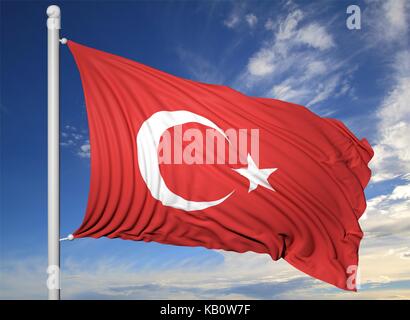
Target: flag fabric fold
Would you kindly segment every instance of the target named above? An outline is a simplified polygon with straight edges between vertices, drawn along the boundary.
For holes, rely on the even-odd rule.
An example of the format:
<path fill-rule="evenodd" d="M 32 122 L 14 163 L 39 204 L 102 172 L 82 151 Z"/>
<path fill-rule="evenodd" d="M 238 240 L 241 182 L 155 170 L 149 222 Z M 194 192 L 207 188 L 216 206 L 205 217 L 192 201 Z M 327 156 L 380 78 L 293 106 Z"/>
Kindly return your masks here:
<path fill-rule="evenodd" d="M 68 41 L 68 45 L 78 66 L 83 86 L 89 125 L 91 156 L 91 171 L 89 197 L 85 217 L 74 237 L 104 237 L 156 242 L 184 246 L 197 246 L 241 252 L 250 251 L 269 254 L 274 261 L 282 258 L 298 269 L 314 277 L 346 290 L 356 290 L 349 283 L 351 268 L 358 265 L 358 250 L 363 234 L 358 221 L 366 206 L 364 190 L 371 176 L 368 164 L 374 153 L 366 139 L 358 140 L 341 121 L 319 117 L 304 107 L 273 99 L 249 97 L 226 86 L 207 84 L 180 78 L 130 60 Z M 201 140 L 205 146 L 210 133 L 215 141 L 223 141 L 222 160 L 217 148 L 209 149 L 210 144 L 201 149 Z M 172 164 L 159 162 L 159 158 L 171 159 Z M 205 139 L 193 141 L 202 134 Z"/>

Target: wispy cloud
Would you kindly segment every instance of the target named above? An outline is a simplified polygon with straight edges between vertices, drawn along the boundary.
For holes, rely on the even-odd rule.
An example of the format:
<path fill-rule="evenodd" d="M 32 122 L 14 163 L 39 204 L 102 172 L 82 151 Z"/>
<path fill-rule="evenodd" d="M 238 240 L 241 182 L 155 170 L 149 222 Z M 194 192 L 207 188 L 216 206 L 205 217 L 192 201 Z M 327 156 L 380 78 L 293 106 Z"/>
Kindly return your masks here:
<path fill-rule="evenodd" d="M 305 27 L 300 29 L 297 34 L 295 40 L 302 43 L 306 44 L 310 46 L 321 50 L 325 50 L 335 46 L 333 38 L 327 31 L 325 27 L 317 23 L 312 23 Z"/>
<path fill-rule="evenodd" d="M 242 29 L 243 27 L 247 27 L 251 29 L 255 27 L 259 20 L 258 16 L 254 12 L 250 12 L 246 9 L 248 7 L 246 2 L 241 2 L 237 1 L 239 2 L 234 2 L 231 10 L 227 16 L 223 21 L 224 26 L 230 29 Z"/>
<path fill-rule="evenodd" d="M 404 184 L 396 186 L 391 193 L 383 194 L 370 199 L 367 204 L 367 208 L 363 223 L 368 237 L 379 237 L 388 235 L 392 235 L 410 240 L 410 185 L 408 182 Z"/>
<path fill-rule="evenodd" d="M 244 12 L 245 6 L 244 8 L 245 3 L 243 3 L 235 2 L 231 10 L 227 17 L 223 20 L 223 24 L 229 29 L 233 29 L 237 27 L 243 22 L 244 18 Z"/>
<path fill-rule="evenodd" d="M 224 25 L 229 28 L 231 28 L 231 29 L 235 27 L 239 24 L 241 19 L 239 15 L 240 14 L 235 13 L 231 13 L 229 17 L 228 18 L 224 20 Z"/>
<path fill-rule="evenodd" d="M 248 25 L 252 28 L 257 25 L 258 20 L 257 16 L 255 14 L 251 13 L 245 16 L 245 19 Z"/>
<path fill-rule="evenodd" d="M 81 130 L 74 126 L 70 125 L 65 125 L 62 129 L 61 133 L 61 137 L 60 146 L 67 148 L 72 151 L 77 155 L 82 158 L 90 158 L 90 146 L 86 130 Z"/>
<path fill-rule="evenodd" d="M 192 76 L 195 81 L 199 81 L 209 83 L 220 84 L 224 83 L 225 79 L 223 73 L 216 65 L 211 63 L 200 55 L 192 52 L 182 47 L 178 47 L 176 51 L 178 57 L 185 67 L 188 72 Z"/>
<path fill-rule="evenodd" d="M 79 147 L 79 151 L 77 153 L 80 157 L 85 158 L 90 158 L 91 152 L 90 154 L 91 150 L 90 147 L 89 140 L 86 140 L 84 144 L 83 144 Z"/>
<path fill-rule="evenodd" d="M 378 119 L 377 132 L 377 143 L 374 147 L 375 152 L 375 156 L 371 163 L 374 173 L 372 178 L 374 182 L 381 181 L 394 178 L 400 175 L 404 175 L 410 173 L 410 135 L 410 51 L 401 51 L 396 54 L 396 57 L 392 66 L 392 84 L 390 89 L 380 106 L 377 115 Z"/>
<path fill-rule="evenodd" d="M 354 67 L 346 69 L 335 53 L 336 46 L 333 35 L 329 32 L 326 26 L 315 20 L 293 4 L 287 13 L 277 18 L 275 23 L 269 18 L 265 24 L 265 28 L 271 32 L 269 37 L 258 50 L 249 57 L 248 64 L 233 85 L 241 90 L 252 94 L 266 96 L 294 102 L 310 106 L 316 106 L 331 97 L 338 97 L 352 93 L 353 89 L 349 82 L 354 71 Z"/>
<path fill-rule="evenodd" d="M 399 250 L 389 251 L 387 245 L 376 250 L 368 249 L 361 256 L 362 269 L 366 271 L 361 282 L 363 290 L 358 293 L 345 292 L 307 276 L 296 270 L 283 261 L 273 262 L 268 255 L 249 253 L 242 254 L 222 251 L 214 252 L 223 256 L 223 262 L 218 264 L 190 263 L 189 259 L 172 264 L 164 255 L 161 261 L 154 263 L 133 258 L 118 257 L 91 259 L 67 257 L 62 267 L 63 299 L 270 299 L 311 299 L 315 298 L 326 299 L 388 298 L 395 292 L 403 298 L 410 298 L 410 288 L 404 289 L 400 286 L 409 282 L 409 276 L 406 272 L 408 261 L 401 257 L 409 250 L 404 247 Z M 0 287 L 0 298 L 45 298 L 46 294 L 45 282 L 46 278 L 45 271 L 46 260 L 35 257 L 27 258 L 2 263 Z"/>
<path fill-rule="evenodd" d="M 409 1 L 403 0 L 368 0 L 366 9 L 363 13 L 364 23 L 366 27 L 365 40 L 373 44 L 384 44 L 391 48 L 392 45 L 402 44 L 404 45 L 408 44 L 410 5 Z"/>

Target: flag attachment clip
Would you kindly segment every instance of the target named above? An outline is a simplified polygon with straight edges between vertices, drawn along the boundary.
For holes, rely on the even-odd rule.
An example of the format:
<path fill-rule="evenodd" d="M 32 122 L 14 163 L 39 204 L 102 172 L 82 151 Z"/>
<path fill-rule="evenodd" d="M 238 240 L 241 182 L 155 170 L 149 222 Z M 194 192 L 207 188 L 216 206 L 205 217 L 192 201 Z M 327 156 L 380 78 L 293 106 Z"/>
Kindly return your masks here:
<path fill-rule="evenodd" d="M 74 240 L 74 238 L 73 234 L 69 234 L 68 236 L 64 238 L 60 238 L 59 241 L 64 241 L 69 240 L 70 241 Z"/>

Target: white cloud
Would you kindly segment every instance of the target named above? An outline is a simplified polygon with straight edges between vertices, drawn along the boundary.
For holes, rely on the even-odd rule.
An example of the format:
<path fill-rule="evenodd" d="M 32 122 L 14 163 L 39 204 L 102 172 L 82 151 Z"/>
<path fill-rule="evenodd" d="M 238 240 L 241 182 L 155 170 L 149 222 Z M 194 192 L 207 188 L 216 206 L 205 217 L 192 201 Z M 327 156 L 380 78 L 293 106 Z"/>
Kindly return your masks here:
<path fill-rule="evenodd" d="M 80 146 L 78 153 L 77 153 L 80 157 L 85 158 L 90 158 L 90 146 L 89 141 L 86 141 L 86 143 Z"/>
<path fill-rule="evenodd" d="M 231 14 L 228 18 L 223 21 L 225 22 L 223 22 L 226 27 L 231 28 L 231 29 L 235 27 L 239 24 L 241 19 L 238 13 L 231 13 Z"/>
<path fill-rule="evenodd" d="M 77 128 L 75 126 L 67 125 L 66 124 L 65 129 L 67 129 L 69 131 L 77 131 Z"/>
<path fill-rule="evenodd" d="M 318 103 L 324 101 L 337 91 L 337 89 L 341 82 L 340 80 L 341 76 L 340 74 L 334 74 L 336 75 L 329 76 L 326 81 L 323 82 L 316 85 L 316 87 L 314 91 L 315 94 L 310 100 L 307 104 L 307 106 L 313 106 Z"/>
<path fill-rule="evenodd" d="M 372 1 L 368 1 L 368 8 L 364 11 L 363 16 L 367 31 L 365 35 L 367 41 L 373 44 L 382 42 L 389 45 L 393 43 L 403 43 L 404 45 L 408 44 L 409 23 L 410 11 L 410 2 L 406 0 L 374 0 Z"/>
<path fill-rule="evenodd" d="M 252 14 L 247 14 L 245 17 L 245 19 L 248 25 L 252 28 L 257 24 L 258 20 L 258 19 L 255 14 L 250 13 Z"/>
<path fill-rule="evenodd" d="M 269 18 L 265 23 L 264 27 L 265 27 L 266 30 L 273 31 L 275 27 L 274 21 L 273 20 Z"/>
<path fill-rule="evenodd" d="M 313 21 L 308 11 L 302 11 L 290 0 L 283 6 L 288 12 L 282 16 L 267 19 L 265 23 L 265 29 L 270 31 L 270 35 L 262 44 L 260 48 L 250 55 L 246 66 L 231 85 L 237 89 L 252 95 L 273 97 L 305 105 L 318 105 L 330 97 L 340 97 L 344 95 L 353 96 L 354 88 L 350 85 L 348 77 L 349 71 L 345 71 L 345 65 L 336 59 L 332 50 L 336 46 L 333 37 L 319 21 Z M 238 17 L 235 22 L 243 16 L 244 9 L 235 5 L 229 18 Z"/>
<path fill-rule="evenodd" d="M 67 299 L 80 298 L 86 298 L 86 294 L 92 293 L 89 298 L 101 296 L 124 298 L 128 297 L 150 299 L 186 299 L 223 298 L 228 299 L 243 298 L 252 298 L 245 293 L 235 296 L 224 290 L 233 287 L 256 284 L 285 284 L 296 279 L 308 279 L 308 277 L 288 265 L 283 261 L 274 263 L 268 255 L 251 253 L 241 254 L 216 250 L 215 254 L 222 255 L 223 263 L 214 265 L 205 262 L 192 264 L 190 258 L 173 263 L 166 256 L 152 267 L 152 261 L 141 261 L 130 258 L 119 257 L 101 258 L 91 260 L 65 256 L 62 268 L 62 276 L 63 298 Z M 46 292 L 45 283 L 46 275 L 45 271 L 46 259 L 39 257 L 30 257 L 12 261 L 2 261 L 0 272 L 3 276 L 0 280 L 0 298 L 15 299 L 45 298 Z M 80 246 L 88 239 L 83 239 L 72 245 Z"/>
<path fill-rule="evenodd" d="M 251 28 L 253 28 L 257 25 L 258 21 L 258 17 L 253 13 L 246 13 L 246 5 L 243 3 L 236 3 L 226 19 L 222 22 L 227 28 L 232 29 L 236 29 L 241 26 L 245 25 Z"/>
<path fill-rule="evenodd" d="M 240 26 L 244 19 L 245 12 L 246 8 L 246 4 L 245 3 L 237 2 L 233 3 L 233 4 L 232 8 L 227 17 L 223 22 L 223 23 L 227 28 L 231 29 L 235 29 Z"/>
<path fill-rule="evenodd" d="M 407 243 L 410 239 L 410 184 L 397 185 L 390 194 L 383 194 L 368 200 L 366 212 L 364 218 L 361 220 L 364 230 L 369 237 L 380 237 L 391 236 L 406 239 Z"/>
<path fill-rule="evenodd" d="M 128 299 L 264 299 L 332 299 L 339 298 L 350 299 L 370 297 L 377 298 L 388 298 L 394 290 L 399 296 L 410 297 L 410 291 L 394 288 L 394 282 L 409 280 L 408 263 L 408 247 L 403 245 L 399 248 L 393 249 L 389 257 L 385 256 L 391 243 L 377 239 L 365 239 L 376 243 L 376 248 L 367 248 L 361 251 L 361 284 L 375 287 L 371 291 L 364 289 L 358 293 L 344 292 L 327 284 L 311 278 L 295 269 L 282 260 L 273 262 L 268 255 L 252 253 L 238 253 L 219 251 L 214 253 L 222 255 L 223 261 L 217 264 L 212 264 L 193 262 L 189 258 L 176 262 L 167 254 L 158 261 L 135 259 L 135 257 L 114 256 L 89 259 L 70 256 L 65 256 L 62 272 L 62 295 L 64 299 L 98 299 L 105 298 Z M 46 257 L 31 257 L 10 261 L 1 261 L 0 298 L 7 299 L 46 299 L 45 274 Z M 69 245 L 78 246 L 77 250 L 90 246 L 90 240 L 81 239 Z M 114 240 L 99 240 L 104 248 L 104 241 Z"/>
<path fill-rule="evenodd" d="M 392 194 L 391 195 L 391 199 L 394 200 L 405 200 L 410 199 L 410 185 L 400 185 L 396 187 L 395 187 Z"/>
<path fill-rule="evenodd" d="M 372 180 L 375 182 L 390 179 L 410 172 L 410 79 L 410 51 L 402 51 L 397 53 L 394 65 L 393 84 L 391 89 L 382 103 L 377 114 L 378 118 L 377 133 L 378 142 L 374 147 L 375 155 L 370 165 L 373 171 L 373 175 Z"/>
<path fill-rule="evenodd" d="M 334 46 L 334 42 L 332 36 L 326 31 L 325 27 L 320 25 L 316 23 L 313 23 L 299 30 L 298 34 L 296 39 L 302 43 L 306 44 L 318 49 L 323 50 L 328 49 Z"/>
<path fill-rule="evenodd" d="M 408 252 L 404 252 L 400 253 L 400 258 L 403 259 L 410 259 L 410 251 L 406 251 Z"/>
<path fill-rule="evenodd" d="M 288 15 L 279 25 L 279 29 L 276 35 L 277 41 L 291 40 L 295 43 L 299 43 L 307 45 L 317 49 L 323 50 L 328 49 L 334 46 L 333 38 L 327 31 L 325 27 L 316 22 L 308 24 L 308 25 L 298 29 L 298 26 L 303 19 L 304 15 L 302 11 L 297 9 L 288 14 Z M 273 24 L 270 24 L 270 27 L 273 27 Z"/>
<path fill-rule="evenodd" d="M 321 75 L 326 73 L 327 69 L 326 64 L 322 61 L 312 61 L 307 65 L 306 74 L 308 78 L 310 78 L 317 75 Z"/>
<path fill-rule="evenodd" d="M 272 38 L 264 42 L 260 48 L 250 56 L 246 68 L 239 77 L 235 85 L 238 89 L 255 95 L 268 96 L 310 106 L 318 105 L 330 97 L 339 97 L 343 95 L 352 95 L 353 89 L 349 82 L 353 67 L 346 70 L 345 65 L 336 58 L 332 49 L 335 45 L 332 35 L 320 23 L 313 21 L 303 24 L 309 17 L 299 9 L 292 6 L 292 10 L 286 15 L 277 19 L 275 23 L 271 20 L 266 21 L 265 28 L 274 32 Z"/>
<path fill-rule="evenodd" d="M 89 141 L 86 137 L 86 131 L 77 129 L 75 126 L 65 125 L 64 127 L 66 131 L 61 133 L 61 139 L 60 146 L 67 148 L 71 150 L 76 154 L 82 158 L 90 158 L 90 148 Z"/>
<path fill-rule="evenodd" d="M 408 15 L 409 5 L 408 1 L 404 0 L 389 0 L 387 1 L 383 1 L 383 9 L 385 17 L 385 21 L 381 21 L 382 28 L 385 32 L 384 35 L 391 39 L 401 37 L 405 37 L 408 31 Z"/>
<path fill-rule="evenodd" d="M 82 134 L 74 133 L 73 132 L 72 136 L 75 140 L 79 140 L 83 139 L 83 135 Z"/>
<path fill-rule="evenodd" d="M 294 101 L 303 97 L 304 97 L 309 94 L 305 89 L 298 89 L 292 88 L 290 84 L 282 83 L 278 85 L 275 85 L 272 89 L 272 95 L 276 98 L 282 100 L 290 101 Z"/>
<path fill-rule="evenodd" d="M 303 14 L 301 10 L 297 9 L 298 10 L 291 11 L 287 16 L 279 25 L 279 29 L 276 35 L 277 41 L 286 40 L 294 36 L 296 28 L 299 23 L 303 18 Z"/>
<path fill-rule="evenodd" d="M 69 139 L 61 142 L 60 141 L 60 146 L 66 147 L 75 145 L 75 142 L 73 140 Z"/>
<path fill-rule="evenodd" d="M 390 281 L 395 281 L 410 280 L 410 273 L 408 268 L 408 264 L 410 236 L 410 183 L 405 183 L 395 187 L 390 193 L 386 193 L 375 197 L 367 201 L 367 207 L 366 212 L 360 222 L 365 235 L 362 245 L 360 258 L 362 275 L 366 283 L 382 283 L 384 278 Z"/>
<path fill-rule="evenodd" d="M 261 50 L 254 55 L 254 56 L 249 59 L 248 68 L 248 70 L 251 75 L 258 76 L 264 76 L 270 74 L 274 71 L 274 52 L 268 49 L 261 49 Z"/>

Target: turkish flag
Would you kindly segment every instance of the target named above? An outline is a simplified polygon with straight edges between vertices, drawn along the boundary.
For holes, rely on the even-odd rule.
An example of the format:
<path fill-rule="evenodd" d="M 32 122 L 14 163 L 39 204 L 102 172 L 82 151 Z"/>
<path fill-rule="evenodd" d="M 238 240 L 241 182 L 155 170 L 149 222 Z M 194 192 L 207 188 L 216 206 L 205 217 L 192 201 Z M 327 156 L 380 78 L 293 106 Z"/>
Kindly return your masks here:
<path fill-rule="evenodd" d="M 81 226 L 74 234 L 74 238 L 91 237 L 96 238 L 103 237 L 150 241 L 185 246 L 197 246 L 241 252 L 250 251 L 269 254 L 274 261 L 282 258 L 301 271 L 345 290 L 355 290 L 353 272 L 357 266 L 359 244 L 363 234 L 358 221 L 367 206 L 363 190 L 372 176 L 367 164 L 374 154 L 366 139 L 358 140 L 340 121 L 320 117 L 301 106 L 273 99 L 249 97 L 226 86 L 202 83 L 180 78 L 127 59 L 97 50 L 69 41 L 68 45 L 78 65 L 84 90 L 89 124 L 91 156 L 91 181 L 86 215 Z"/>

